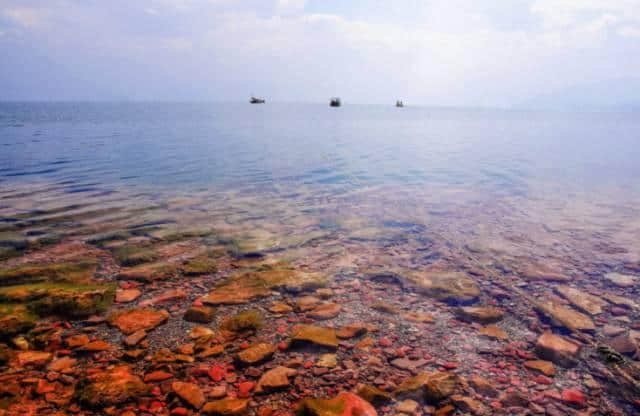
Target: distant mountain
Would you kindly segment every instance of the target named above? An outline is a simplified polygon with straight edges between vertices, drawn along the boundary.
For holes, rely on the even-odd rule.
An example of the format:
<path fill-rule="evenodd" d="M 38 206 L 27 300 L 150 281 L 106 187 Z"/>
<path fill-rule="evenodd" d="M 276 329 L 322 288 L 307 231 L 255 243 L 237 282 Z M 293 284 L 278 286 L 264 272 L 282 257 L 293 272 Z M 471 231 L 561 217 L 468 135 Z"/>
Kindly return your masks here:
<path fill-rule="evenodd" d="M 598 82 L 581 84 L 539 95 L 531 99 L 524 101 L 517 106 L 532 109 L 577 110 L 640 110 L 640 78 L 635 79 L 620 79 Z"/>

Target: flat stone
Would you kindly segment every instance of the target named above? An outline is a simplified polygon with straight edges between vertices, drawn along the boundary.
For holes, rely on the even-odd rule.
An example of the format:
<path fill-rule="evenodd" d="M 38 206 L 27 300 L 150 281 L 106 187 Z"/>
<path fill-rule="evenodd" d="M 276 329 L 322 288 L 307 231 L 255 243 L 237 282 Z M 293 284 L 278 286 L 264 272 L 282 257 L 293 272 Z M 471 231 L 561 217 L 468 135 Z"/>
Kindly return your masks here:
<path fill-rule="evenodd" d="M 348 339 L 364 335 L 368 332 L 368 327 L 364 324 L 354 324 L 342 327 L 341 327 L 336 330 L 336 336 L 341 339 Z"/>
<path fill-rule="evenodd" d="M 145 309 L 132 309 L 127 311 L 114 313 L 109 319 L 109 323 L 117 328 L 126 335 L 142 330 L 148 331 L 166 322 L 169 316 L 168 312 L 163 310 Z"/>
<path fill-rule="evenodd" d="M 261 362 L 271 358 L 276 350 L 276 346 L 271 344 L 263 343 L 260 343 L 253 345 L 246 349 L 239 352 L 237 356 L 238 361 L 245 365 L 254 365 Z"/>
<path fill-rule="evenodd" d="M 543 360 L 531 360 L 525 362 L 524 365 L 525 367 L 539 372 L 547 376 L 553 377 L 556 373 L 556 370 L 554 365 L 552 362 Z"/>
<path fill-rule="evenodd" d="M 139 298 L 142 294 L 141 290 L 133 288 L 134 289 L 120 289 L 116 291 L 115 302 L 118 303 L 128 303 L 133 301 Z"/>
<path fill-rule="evenodd" d="M 284 314 L 289 313 L 293 311 L 293 308 L 287 304 L 283 302 L 275 302 L 269 307 L 269 311 L 275 314 Z"/>
<path fill-rule="evenodd" d="M 334 318 L 338 316 L 342 308 L 340 305 L 333 303 L 326 303 L 317 306 L 307 314 L 310 318 L 318 320 L 325 320 Z"/>
<path fill-rule="evenodd" d="M 537 301 L 535 304 L 536 309 L 551 319 L 557 326 L 561 326 L 576 331 L 595 331 L 595 326 L 591 318 L 576 311 L 552 301 Z"/>
<path fill-rule="evenodd" d="M 206 403 L 202 409 L 202 413 L 207 415 L 222 416 L 227 416 L 240 415 L 246 413 L 249 400 L 245 399 L 220 399 L 222 400 L 217 400 Z"/>
<path fill-rule="evenodd" d="M 172 383 L 172 388 L 175 393 L 183 400 L 190 405 L 196 409 L 200 409 L 205 401 L 205 397 L 200 388 L 196 384 L 177 381 Z"/>
<path fill-rule="evenodd" d="M 304 296 L 296 299 L 296 309 L 302 312 L 306 312 L 311 310 L 315 308 L 320 304 L 321 300 L 314 296 Z"/>
<path fill-rule="evenodd" d="M 424 272 L 420 273 L 412 273 L 408 274 L 407 279 L 408 283 L 414 286 L 419 293 L 443 301 L 457 303 L 469 303 L 475 301 L 480 295 L 480 291 L 475 281 L 468 275 L 462 272 Z"/>
<path fill-rule="evenodd" d="M 638 353 L 638 343 L 637 339 L 633 337 L 631 331 L 625 331 L 625 332 L 611 339 L 607 343 L 612 349 L 621 354 L 632 356 Z"/>
<path fill-rule="evenodd" d="M 391 361 L 391 365 L 397 368 L 414 372 L 420 367 L 421 367 L 428 363 L 428 361 L 422 358 L 417 360 L 410 360 L 406 358 L 398 358 Z"/>
<path fill-rule="evenodd" d="M 126 346 L 131 347 L 135 346 L 136 345 L 145 338 L 146 338 L 147 334 L 145 330 L 139 330 L 124 338 L 123 341 Z"/>
<path fill-rule="evenodd" d="M 298 325 L 293 328 L 292 339 L 291 337 L 292 344 L 303 343 L 309 343 L 335 349 L 338 347 L 338 340 L 336 336 L 336 332 L 334 329 L 310 325 Z"/>
<path fill-rule="evenodd" d="M 282 366 L 278 366 L 264 373 L 259 380 L 255 390 L 256 393 L 269 392 L 289 386 L 289 378 L 297 374 L 296 370 Z"/>
<path fill-rule="evenodd" d="M 545 332 L 538 339 L 536 343 L 536 351 L 540 357 L 546 360 L 551 361 L 563 367 L 573 367 L 577 362 L 580 346 L 577 344 L 561 336 L 549 332 Z"/>
<path fill-rule="evenodd" d="M 530 267 L 521 273 L 522 277 L 527 280 L 538 281 L 563 282 L 569 282 L 571 279 L 571 277 L 567 275 L 553 271 L 545 270 L 541 268 Z"/>
<path fill-rule="evenodd" d="M 16 358 L 16 363 L 18 367 L 43 367 L 52 360 L 52 354 L 48 352 L 34 351 L 25 351 L 17 353 Z"/>
<path fill-rule="evenodd" d="M 616 286 L 624 288 L 629 288 L 635 286 L 637 281 L 637 276 L 629 275 L 618 273 L 607 273 L 603 278 Z"/>
<path fill-rule="evenodd" d="M 639 309 L 640 307 L 636 302 L 631 299 L 613 294 L 607 293 L 602 295 L 602 298 L 614 305 L 620 307 L 625 307 L 630 309 L 635 310 Z"/>
<path fill-rule="evenodd" d="M 508 334 L 502 329 L 495 325 L 487 325 L 478 331 L 479 335 L 481 335 L 492 339 L 499 340 L 504 340 L 508 339 Z"/>
<path fill-rule="evenodd" d="M 409 313 L 402 314 L 403 319 L 407 320 L 408 321 L 422 323 L 432 323 L 434 322 L 434 318 L 431 314 L 423 312 L 407 312 Z"/>
<path fill-rule="evenodd" d="M 410 397 L 419 400 L 423 398 L 429 402 L 434 403 L 441 401 L 454 394 L 459 385 L 459 378 L 454 374 L 447 372 L 434 371 L 429 373 L 425 372 L 405 380 L 396 389 L 394 393 L 397 397 Z"/>
<path fill-rule="evenodd" d="M 488 324 L 497 322 L 501 320 L 504 316 L 504 312 L 500 309 L 492 307 L 462 307 L 457 309 L 457 314 L 462 320 L 482 323 L 483 324 Z"/>
<path fill-rule="evenodd" d="M 585 313 L 592 315 L 597 315 L 602 313 L 602 307 L 606 305 L 606 302 L 596 296 L 590 294 L 578 289 L 568 286 L 558 286 L 554 288 L 557 293 L 566 298 L 573 305 L 578 309 Z"/>

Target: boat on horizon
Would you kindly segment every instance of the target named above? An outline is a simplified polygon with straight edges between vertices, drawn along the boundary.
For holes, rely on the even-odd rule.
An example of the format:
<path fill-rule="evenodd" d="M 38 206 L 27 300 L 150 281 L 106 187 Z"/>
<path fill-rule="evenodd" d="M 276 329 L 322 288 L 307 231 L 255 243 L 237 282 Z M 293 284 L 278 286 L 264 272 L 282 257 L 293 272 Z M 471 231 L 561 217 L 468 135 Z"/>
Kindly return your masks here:
<path fill-rule="evenodd" d="M 330 101 L 330 106 L 333 107 L 340 107 L 341 105 L 341 101 L 339 97 L 332 97 Z"/>
<path fill-rule="evenodd" d="M 397 100 L 396 103 L 396 107 L 400 108 L 404 107 L 404 104 L 402 100 Z"/>
<path fill-rule="evenodd" d="M 265 99 L 259 98 L 252 96 L 250 99 L 250 103 L 253 104 L 263 104 L 267 101 Z"/>

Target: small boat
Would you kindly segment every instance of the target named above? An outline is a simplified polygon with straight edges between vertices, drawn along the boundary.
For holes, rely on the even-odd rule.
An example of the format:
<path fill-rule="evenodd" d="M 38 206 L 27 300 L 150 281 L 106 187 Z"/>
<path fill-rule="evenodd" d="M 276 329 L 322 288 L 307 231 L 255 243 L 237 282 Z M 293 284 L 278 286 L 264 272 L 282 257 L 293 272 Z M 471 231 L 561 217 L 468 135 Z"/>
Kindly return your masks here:
<path fill-rule="evenodd" d="M 400 108 L 404 107 L 404 105 L 403 101 L 399 100 L 397 100 L 396 103 L 396 107 Z"/>
<path fill-rule="evenodd" d="M 341 105 L 341 101 L 339 97 L 332 97 L 330 101 L 330 106 L 333 107 L 340 107 Z"/>
<path fill-rule="evenodd" d="M 257 98 L 252 96 L 250 99 L 250 103 L 253 104 L 263 104 L 265 103 L 265 99 Z"/>

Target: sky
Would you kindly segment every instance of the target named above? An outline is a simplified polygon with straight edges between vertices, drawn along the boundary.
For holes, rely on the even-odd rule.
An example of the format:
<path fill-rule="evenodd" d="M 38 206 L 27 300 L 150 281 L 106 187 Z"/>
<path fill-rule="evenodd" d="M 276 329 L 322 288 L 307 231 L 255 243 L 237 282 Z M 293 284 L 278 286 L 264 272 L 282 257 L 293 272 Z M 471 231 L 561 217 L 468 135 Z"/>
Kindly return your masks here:
<path fill-rule="evenodd" d="M 640 103 L 640 0 L 181 0 L 0 0 L 0 100 L 190 100 L 233 101 L 246 100 L 251 93 L 273 101 L 320 102 L 339 95 L 345 103 L 388 103 L 396 100 L 425 105 L 506 107 L 564 105 L 598 105 L 615 106 Z"/>

